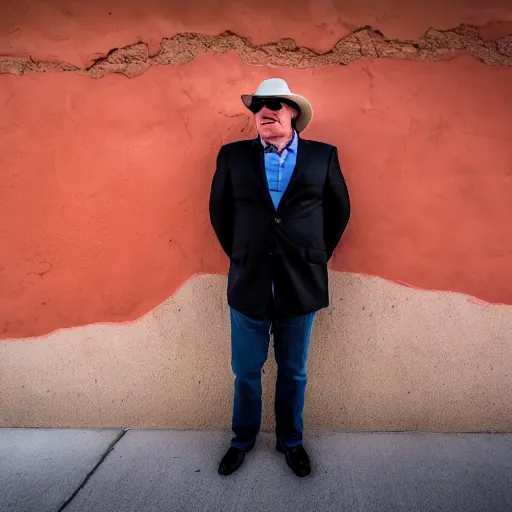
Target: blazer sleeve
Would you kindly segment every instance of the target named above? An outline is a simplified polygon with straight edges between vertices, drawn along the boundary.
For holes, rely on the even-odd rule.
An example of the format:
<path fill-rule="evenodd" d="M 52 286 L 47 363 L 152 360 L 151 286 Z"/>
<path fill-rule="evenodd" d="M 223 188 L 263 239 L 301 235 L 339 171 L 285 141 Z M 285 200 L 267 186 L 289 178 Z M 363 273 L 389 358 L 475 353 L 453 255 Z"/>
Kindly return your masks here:
<path fill-rule="evenodd" d="M 347 186 L 341 171 L 338 156 L 337 148 L 333 147 L 331 153 L 328 166 L 328 171 L 324 191 L 324 237 L 328 258 L 330 259 L 346 228 L 350 217 L 350 201 Z"/>
<path fill-rule="evenodd" d="M 209 207 L 210 221 L 221 246 L 228 257 L 231 258 L 231 254 L 233 241 L 234 223 L 234 200 L 232 192 L 232 188 L 226 156 L 226 147 L 222 146 L 218 154 L 216 168 L 212 181 L 209 203 Z"/>

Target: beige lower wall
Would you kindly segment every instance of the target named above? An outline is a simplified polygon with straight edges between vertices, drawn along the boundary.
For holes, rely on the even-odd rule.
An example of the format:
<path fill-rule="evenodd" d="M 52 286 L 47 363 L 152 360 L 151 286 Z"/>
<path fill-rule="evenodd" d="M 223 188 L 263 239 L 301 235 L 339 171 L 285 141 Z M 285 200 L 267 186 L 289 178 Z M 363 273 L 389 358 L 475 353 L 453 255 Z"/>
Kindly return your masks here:
<path fill-rule="evenodd" d="M 323 427 L 352 430 L 493 431 L 512 432 L 512 307 L 480 304 L 463 295 L 415 290 L 374 277 L 331 272 L 331 306 L 318 314 L 312 337 L 305 417 L 305 428 Z M 58 331 L 44 338 L 0 341 L 0 426 L 184 428 L 230 428 L 233 378 L 230 366 L 229 317 L 225 296 L 226 279 L 220 276 L 200 275 L 190 280 L 176 295 L 139 320 L 130 324 L 100 324 Z M 277 371 L 271 350 L 264 374 L 264 430 L 273 430 L 273 383 Z"/>

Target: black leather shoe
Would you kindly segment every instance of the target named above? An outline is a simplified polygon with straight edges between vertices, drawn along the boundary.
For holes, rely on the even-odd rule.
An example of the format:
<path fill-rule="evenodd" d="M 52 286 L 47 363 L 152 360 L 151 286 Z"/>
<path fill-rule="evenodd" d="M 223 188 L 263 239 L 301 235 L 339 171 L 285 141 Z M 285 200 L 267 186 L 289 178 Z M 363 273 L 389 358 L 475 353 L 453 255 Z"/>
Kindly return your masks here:
<path fill-rule="evenodd" d="M 221 461 L 218 470 L 219 474 L 227 476 L 231 474 L 235 471 L 241 466 L 244 461 L 246 453 L 247 453 L 254 447 L 254 443 L 245 450 L 241 450 L 232 446 L 228 450 Z"/>
<path fill-rule="evenodd" d="M 297 476 L 301 477 L 305 477 L 311 473 L 311 465 L 310 460 L 303 446 L 301 445 L 294 447 L 286 447 L 282 446 L 278 441 L 276 445 L 277 452 L 284 453 L 286 457 L 286 461 L 289 467 L 294 471 Z"/>

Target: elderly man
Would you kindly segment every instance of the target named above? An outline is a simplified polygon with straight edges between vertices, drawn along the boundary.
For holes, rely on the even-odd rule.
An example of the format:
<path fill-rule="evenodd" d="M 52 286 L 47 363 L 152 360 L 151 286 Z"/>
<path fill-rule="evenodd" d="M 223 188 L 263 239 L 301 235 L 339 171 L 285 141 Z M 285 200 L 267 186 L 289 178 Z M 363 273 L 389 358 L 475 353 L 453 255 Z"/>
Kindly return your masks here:
<path fill-rule="evenodd" d="M 311 471 L 310 460 L 303 446 L 303 413 L 310 339 L 315 312 L 329 305 L 327 263 L 332 255 L 348 223 L 350 212 L 348 191 L 340 169 L 336 147 L 325 143 L 306 140 L 298 137 L 312 119 L 312 107 L 305 97 L 292 93 L 284 79 L 274 78 L 262 82 L 254 95 L 242 95 L 242 102 L 254 115 L 258 138 L 222 145 L 217 158 L 217 167 L 213 178 L 209 205 L 211 222 L 220 244 L 230 260 L 226 298 L 230 307 L 232 368 L 235 376 L 232 428 L 234 433 L 230 447 L 218 466 L 220 475 L 229 475 L 239 468 L 254 445 L 261 423 L 261 371 L 266 360 L 271 334 L 273 335 L 275 356 L 278 367 L 275 402 L 277 450 L 285 454 L 287 463 L 298 476 L 307 476 Z"/>

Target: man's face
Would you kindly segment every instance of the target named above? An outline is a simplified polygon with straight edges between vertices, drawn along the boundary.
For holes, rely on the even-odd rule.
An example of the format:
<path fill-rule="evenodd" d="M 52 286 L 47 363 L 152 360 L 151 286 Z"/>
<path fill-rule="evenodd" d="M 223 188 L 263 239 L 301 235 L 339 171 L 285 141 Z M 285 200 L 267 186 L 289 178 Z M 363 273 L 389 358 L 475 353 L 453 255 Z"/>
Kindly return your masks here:
<path fill-rule="evenodd" d="M 271 109 L 267 106 L 263 106 L 259 111 L 254 114 L 257 130 L 260 136 L 264 139 L 270 140 L 287 136 L 292 132 L 292 119 L 297 116 L 298 111 L 277 99 L 272 102 L 277 102 L 281 104 L 281 108 L 278 110 Z"/>

